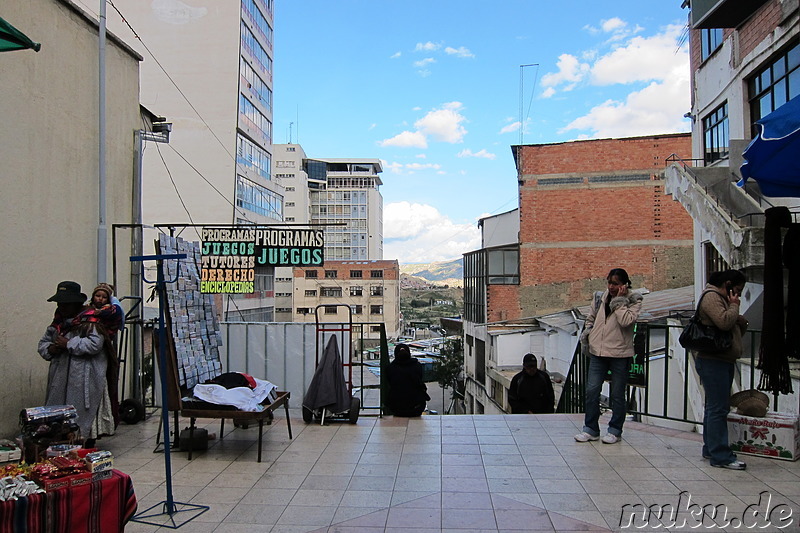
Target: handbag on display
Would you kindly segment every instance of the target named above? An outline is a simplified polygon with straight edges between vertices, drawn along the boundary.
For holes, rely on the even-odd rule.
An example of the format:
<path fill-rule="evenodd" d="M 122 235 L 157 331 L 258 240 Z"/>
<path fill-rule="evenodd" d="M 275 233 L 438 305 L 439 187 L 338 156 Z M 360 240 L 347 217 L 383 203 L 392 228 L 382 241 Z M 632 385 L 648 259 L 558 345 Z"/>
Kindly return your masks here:
<path fill-rule="evenodd" d="M 704 296 L 711 291 L 705 291 L 698 302 L 697 308 L 694 314 L 679 336 L 679 342 L 684 348 L 700 352 L 711 353 L 717 353 L 724 352 L 730 349 L 732 345 L 732 331 L 723 331 L 712 325 L 705 325 L 700 321 L 699 312 L 700 304 Z"/>

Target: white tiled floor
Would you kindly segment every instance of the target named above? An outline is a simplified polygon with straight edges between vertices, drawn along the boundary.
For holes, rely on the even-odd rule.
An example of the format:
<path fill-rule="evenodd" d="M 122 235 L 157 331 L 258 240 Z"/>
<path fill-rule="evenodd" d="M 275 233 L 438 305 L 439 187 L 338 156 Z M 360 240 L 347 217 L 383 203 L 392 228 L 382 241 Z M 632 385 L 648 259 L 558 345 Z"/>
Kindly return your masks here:
<path fill-rule="evenodd" d="M 642 515 L 642 505 L 678 506 L 681 492 L 699 505 L 726 506 L 729 527 L 716 527 L 707 516 L 702 528 L 695 528 L 697 507 L 683 505 L 677 521 L 665 519 L 666 525 L 678 525 L 685 516 L 685 527 L 665 527 L 652 517 L 645 528 L 640 520 L 629 529 L 668 531 L 742 531 L 735 520 L 770 496 L 773 523 L 760 531 L 800 531 L 800 463 L 741 456 L 749 463 L 747 472 L 711 468 L 700 456 L 700 435 L 628 422 L 621 444 L 575 443 L 572 437 L 582 426 L 582 415 L 426 416 L 416 419 L 360 417 L 357 425 L 335 422 L 326 426 L 303 424 L 299 411 L 291 410 L 294 439 L 289 441 L 284 417 L 265 429 L 262 464 L 256 462 L 257 428 L 240 429 L 227 422 L 225 439 L 212 441 L 209 451 L 198 453 L 190 463 L 183 451 L 171 454 L 174 501 L 209 506 L 209 510 L 179 529 L 194 532 L 335 532 L 339 533 L 412 532 L 619 531 L 624 505 Z M 140 512 L 166 499 L 164 454 L 154 452 L 159 414 L 144 422 L 119 428 L 117 435 L 98 442 L 115 453 L 115 467 L 132 475 Z M 157 526 L 131 522 L 125 530 L 134 533 L 160 530 Z M 218 422 L 207 420 L 209 432 L 219 431 Z M 185 520 L 180 512 L 175 518 L 178 524 Z"/>

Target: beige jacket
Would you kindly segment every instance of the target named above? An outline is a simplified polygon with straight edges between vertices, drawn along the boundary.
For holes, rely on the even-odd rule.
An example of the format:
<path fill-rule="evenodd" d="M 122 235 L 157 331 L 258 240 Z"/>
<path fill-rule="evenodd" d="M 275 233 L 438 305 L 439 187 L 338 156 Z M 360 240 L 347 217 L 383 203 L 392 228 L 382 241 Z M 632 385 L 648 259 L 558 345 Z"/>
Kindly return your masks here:
<path fill-rule="evenodd" d="M 602 295 L 597 305 L 593 305 L 590 313 L 585 322 L 585 328 L 580 341 L 588 345 L 588 351 L 595 356 L 625 358 L 634 356 L 633 338 L 634 334 L 634 327 L 641 311 L 643 296 L 636 292 L 630 292 L 626 295 L 612 298 L 609 304 L 612 313 L 607 316 L 604 303 L 610 296 L 607 289 Z"/>
<path fill-rule="evenodd" d="M 739 303 L 729 303 L 727 298 L 716 290 L 714 286 L 709 284 L 705 287 L 698 311 L 700 320 L 704 325 L 712 325 L 723 331 L 732 331 L 732 344 L 729 350 L 725 352 L 712 354 L 701 352 L 696 353 L 700 357 L 715 359 L 732 362 L 741 357 L 742 351 L 742 335 L 746 330 L 746 326 L 738 327 L 737 322 L 739 315 Z"/>

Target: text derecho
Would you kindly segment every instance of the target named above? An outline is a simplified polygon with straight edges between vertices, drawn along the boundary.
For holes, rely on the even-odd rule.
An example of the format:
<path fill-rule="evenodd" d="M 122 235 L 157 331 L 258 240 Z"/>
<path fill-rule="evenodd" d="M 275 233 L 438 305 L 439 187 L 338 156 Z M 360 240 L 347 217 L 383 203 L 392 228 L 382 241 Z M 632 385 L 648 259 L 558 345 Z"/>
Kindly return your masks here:
<path fill-rule="evenodd" d="M 283 229 L 261 228 L 216 227 L 202 229 L 201 263 L 201 293 L 254 293 L 255 267 L 272 266 L 319 266 L 323 264 L 324 236 L 322 229 Z"/>

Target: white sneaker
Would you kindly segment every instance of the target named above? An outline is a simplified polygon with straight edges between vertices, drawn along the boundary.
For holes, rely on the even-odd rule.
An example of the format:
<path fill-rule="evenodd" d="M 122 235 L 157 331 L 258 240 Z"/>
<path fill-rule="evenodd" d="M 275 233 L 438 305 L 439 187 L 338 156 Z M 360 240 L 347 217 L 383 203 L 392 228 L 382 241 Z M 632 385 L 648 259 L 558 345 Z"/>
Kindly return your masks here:
<path fill-rule="evenodd" d="M 608 433 L 601 439 L 603 443 L 608 444 L 612 444 L 617 443 L 620 439 L 621 438 L 609 433 Z"/>
<path fill-rule="evenodd" d="M 596 441 L 601 437 L 592 435 L 586 432 L 582 432 L 580 433 L 575 435 L 574 437 L 575 441 L 580 442 Z"/>

